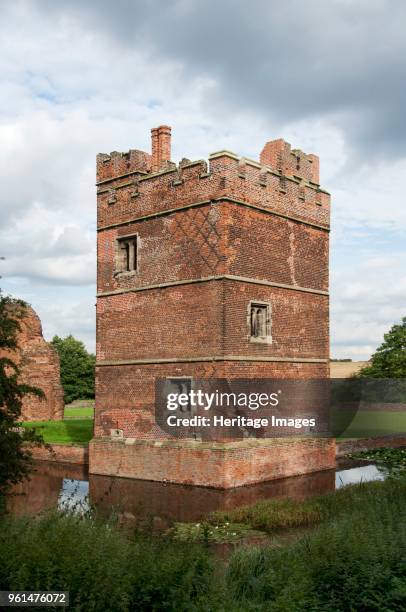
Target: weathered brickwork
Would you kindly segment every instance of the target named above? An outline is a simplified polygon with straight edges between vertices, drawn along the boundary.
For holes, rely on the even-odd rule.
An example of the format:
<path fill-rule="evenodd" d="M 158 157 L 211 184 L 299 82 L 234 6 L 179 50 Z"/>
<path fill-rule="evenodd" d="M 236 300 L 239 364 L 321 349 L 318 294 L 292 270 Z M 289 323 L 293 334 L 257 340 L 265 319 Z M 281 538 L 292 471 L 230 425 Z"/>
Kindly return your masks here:
<path fill-rule="evenodd" d="M 327 376 L 328 364 L 272 362 L 224 361 L 214 361 L 210 358 L 205 362 L 188 363 L 181 360 L 177 363 L 120 365 L 99 367 L 96 374 L 97 404 L 95 419 L 95 433 L 97 437 L 109 434 L 111 429 L 121 429 L 128 438 L 157 439 L 166 439 L 168 435 L 157 427 L 154 420 L 155 382 L 156 378 L 188 376 L 194 378 L 239 378 L 244 379 L 252 377 L 261 378 L 322 378 Z M 112 395 L 118 388 L 120 393 L 115 392 L 113 402 Z"/>
<path fill-rule="evenodd" d="M 53 444 L 46 447 L 31 447 L 30 449 L 32 456 L 35 461 L 50 461 L 60 463 L 80 465 L 88 465 L 88 450 L 87 446 L 83 446 L 67 444 Z"/>
<path fill-rule="evenodd" d="M 143 359 L 197 358 L 227 354 L 261 357 L 290 357 L 312 359 L 326 359 L 328 355 L 328 338 L 319 332 L 328 316 L 327 296 L 300 293 L 297 299 L 293 299 L 291 290 L 225 279 L 215 281 L 107 296 L 99 300 L 97 310 L 98 319 L 97 346 L 100 359 L 109 361 Z M 272 343 L 263 345 L 250 342 L 249 329 L 247 318 L 247 305 L 253 300 L 265 301 L 272 305 Z M 225 302 L 228 308 L 222 308 Z"/>
<path fill-rule="evenodd" d="M 170 161 L 170 128 L 163 126 L 152 130 L 152 154 L 132 150 L 127 153 L 98 154 L 97 162 L 98 204 L 97 352 L 95 437 L 90 448 L 90 472 L 224 487 L 332 467 L 334 460 L 330 441 L 319 440 L 306 448 L 307 441 L 290 445 L 290 460 L 274 446 L 244 448 L 241 455 L 226 444 L 220 454 L 206 449 L 202 457 L 198 446 L 187 447 L 184 457 L 179 445 L 164 451 L 155 441 L 170 442 L 154 421 L 154 386 L 156 377 L 190 376 L 194 378 L 325 378 L 329 371 L 328 238 L 330 207 L 329 194 L 319 187 L 318 157 L 293 150 L 282 139 L 265 144 L 259 163 L 222 150 L 209 156 L 209 162 L 183 160 L 177 165 Z M 252 342 L 249 326 L 250 302 L 268 303 L 270 315 L 270 338 L 265 342 Z M 211 468 L 200 478 L 190 466 L 203 458 Z M 124 442 L 110 441 L 111 429 L 120 429 Z M 125 443 L 138 440 L 143 446 Z M 136 249 L 129 257 L 127 248 Z"/>
<path fill-rule="evenodd" d="M 138 478 L 149 480 L 160 480 L 205 486 L 209 485 L 215 488 L 229 488 L 253 484 L 263 481 L 328 469 L 335 465 L 335 444 L 333 440 L 285 440 L 281 439 L 259 440 L 252 442 L 236 442 L 227 444 L 196 442 L 147 442 L 143 440 L 119 441 L 111 441 L 100 439 L 91 441 L 91 458 L 94 462 L 93 473 L 116 473 L 125 477 L 133 477 L 135 472 Z"/>
<path fill-rule="evenodd" d="M 42 333 L 42 326 L 39 318 L 32 308 L 28 306 L 24 317 L 20 321 L 21 330 L 18 334 L 18 350 L 9 355 L 20 368 L 20 382 L 42 389 L 46 398 L 41 398 L 31 395 L 24 396 L 22 411 L 22 420 L 27 421 L 58 420 L 63 418 L 64 403 L 63 398 L 63 391 L 60 379 L 60 368 L 59 357 L 53 346 L 44 340 Z"/>

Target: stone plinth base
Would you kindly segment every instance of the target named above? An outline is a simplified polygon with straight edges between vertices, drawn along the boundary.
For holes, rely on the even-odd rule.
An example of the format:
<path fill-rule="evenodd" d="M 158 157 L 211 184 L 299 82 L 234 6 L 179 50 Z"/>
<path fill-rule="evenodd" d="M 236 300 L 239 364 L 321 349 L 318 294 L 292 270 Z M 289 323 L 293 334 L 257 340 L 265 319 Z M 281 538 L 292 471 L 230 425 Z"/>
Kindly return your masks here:
<path fill-rule="evenodd" d="M 216 442 L 176 441 L 113 440 L 109 438 L 94 438 L 89 445 L 89 473 L 98 474 L 164 482 L 162 481 L 225 489 L 334 468 L 335 464 L 335 440 L 326 438 L 312 439 L 288 438 L 281 439 L 253 440 L 223 443 Z"/>

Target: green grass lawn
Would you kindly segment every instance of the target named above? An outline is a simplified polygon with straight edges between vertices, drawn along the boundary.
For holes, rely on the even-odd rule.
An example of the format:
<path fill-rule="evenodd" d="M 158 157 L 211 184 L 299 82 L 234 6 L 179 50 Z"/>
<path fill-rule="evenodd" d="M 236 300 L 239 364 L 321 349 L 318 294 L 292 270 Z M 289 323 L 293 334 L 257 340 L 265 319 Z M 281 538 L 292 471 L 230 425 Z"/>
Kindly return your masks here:
<path fill-rule="evenodd" d="M 24 427 L 34 427 L 43 437 L 45 442 L 52 444 L 52 443 L 85 445 L 89 442 L 93 435 L 93 420 L 89 419 L 66 419 L 68 420 L 56 421 L 28 422 L 23 424 Z"/>
<path fill-rule="evenodd" d="M 65 406 L 64 413 L 64 418 L 71 419 L 69 418 L 78 419 L 87 419 L 85 418 L 93 419 L 94 415 L 94 406 L 79 407 L 75 407 Z"/>
<path fill-rule="evenodd" d="M 49 443 L 80 444 L 87 444 L 93 436 L 93 407 L 81 407 L 79 408 L 65 408 L 65 419 L 61 421 L 49 421 L 25 423 L 24 426 L 35 426 L 43 436 L 45 441 Z M 372 437 L 402 433 L 406 433 L 406 412 L 359 411 L 345 431 L 338 437 L 339 439 Z"/>
<path fill-rule="evenodd" d="M 406 433 L 406 412 L 374 411 L 358 411 L 352 421 L 338 438 L 360 438 L 389 435 L 394 434 Z"/>

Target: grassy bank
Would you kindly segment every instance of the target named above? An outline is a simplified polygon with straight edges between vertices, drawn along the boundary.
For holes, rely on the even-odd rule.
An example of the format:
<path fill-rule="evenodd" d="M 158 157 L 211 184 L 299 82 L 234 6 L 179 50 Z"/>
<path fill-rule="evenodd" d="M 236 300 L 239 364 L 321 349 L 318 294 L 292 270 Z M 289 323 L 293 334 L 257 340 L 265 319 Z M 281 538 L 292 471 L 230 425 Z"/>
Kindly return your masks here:
<path fill-rule="evenodd" d="M 71 406 L 65 406 L 64 413 L 64 419 L 93 419 L 94 415 L 94 406 L 77 406 L 79 407 Z"/>
<path fill-rule="evenodd" d="M 70 610 L 92 612 L 115 612 L 131 610 L 198 610 L 211 609 L 209 605 L 219 598 L 213 581 L 214 564 L 206 550 L 200 546 L 186 546 L 169 541 L 149 539 L 140 536 L 129 539 L 117 529 L 90 519 L 54 514 L 37 519 L 24 519 L 6 518 L 0 524 L 0 584 L 2 589 L 13 590 L 65 590 L 70 592 Z"/>
<path fill-rule="evenodd" d="M 47 443 L 84 445 L 88 443 L 93 436 L 94 400 L 82 401 L 65 406 L 64 413 L 64 419 L 61 421 L 48 421 L 28 422 L 23 424 L 24 427 L 35 427 Z"/>
<path fill-rule="evenodd" d="M 89 419 L 78 419 L 76 420 L 48 421 L 30 422 L 22 424 L 25 427 L 34 427 L 43 437 L 44 441 L 50 444 L 54 443 L 63 444 L 74 444 L 83 445 L 89 442 L 93 435 L 93 420 Z"/>
<path fill-rule="evenodd" d="M 192 523 L 178 523 L 175 527 L 174 531 L 179 539 L 197 541 L 207 539 L 214 542 L 233 541 L 232 535 L 239 537 L 252 533 L 261 533 L 271 535 L 279 534 L 284 531 L 317 526 L 339 518 L 349 512 L 362 512 L 364 508 L 370 501 L 371 496 L 379 496 L 382 491 L 382 482 L 370 482 L 372 483 L 344 487 L 338 490 L 304 500 L 284 499 L 272 499 L 259 501 L 254 504 L 211 513 L 204 522 L 196 524 Z M 404 456 L 404 452 L 395 450 L 393 456 Z M 386 458 L 389 449 L 380 449 Z M 386 487 L 390 486 L 387 482 Z"/>
<path fill-rule="evenodd" d="M 350 504 L 336 517 L 332 517 L 311 534 L 292 545 L 279 550 L 271 547 L 263 549 L 248 548 L 240 550 L 232 557 L 227 576 L 230 600 L 237 602 L 241 610 L 270 611 L 310 610 L 359 611 L 389 611 L 404 610 L 406 606 L 406 482 L 393 481 L 360 487 L 354 504 Z"/>
<path fill-rule="evenodd" d="M 406 606 L 406 479 L 399 478 L 386 481 L 353 486 L 317 499 L 314 506 L 304 502 L 284 506 L 276 502 L 214 515 L 209 520 L 237 519 L 251 529 L 254 522 L 271 532 L 286 526 L 312 524 L 312 530 L 294 544 L 260 547 L 249 546 L 237 548 L 226 565 L 214 558 L 205 543 L 177 541 L 173 534 L 153 537 L 138 533 L 126 535 L 112 524 L 103 524 L 91 518 L 55 514 L 34 519 L 5 518 L 0 523 L 0 584 L 3 589 L 70 590 L 71 610 L 104 611 L 116 610 L 215 611 L 239 612 L 258 611 L 388 611 L 404 610 Z"/>
<path fill-rule="evenodd" d="M 339 439 L 348 438 L 363 438 L 397 434 L 406 432 L 406 411 L 401 411 L 397 412 L 393 411 L 372 411 L 360 410 L 355 414 L 354 418 L 348 426 L 339 437 Z M 340 415 L 335 415 L 337 419 Z"/>

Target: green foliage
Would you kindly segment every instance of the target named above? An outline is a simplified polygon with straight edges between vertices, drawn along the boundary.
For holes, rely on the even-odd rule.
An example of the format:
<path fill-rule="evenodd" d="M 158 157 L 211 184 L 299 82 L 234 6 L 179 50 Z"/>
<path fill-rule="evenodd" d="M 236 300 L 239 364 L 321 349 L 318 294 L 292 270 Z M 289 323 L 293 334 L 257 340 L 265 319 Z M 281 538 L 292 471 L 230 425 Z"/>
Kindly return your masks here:
<path fill-rule="evenodd" d="M 72 514 L 52 514 L 35 519 L 7 518 L 0 523 L 0 583 L 3 590 L 67 590 L 71 593 L 69 610 L 92 612 L 114 612 L 134 610 L 179 611 L 210 610 L 215 591 L 214 564 L 205 548 L 197 545 L 179 543 L 164 539 L 146 538 L 140 535 L 129 538 L 111 524 L 103 524 L 87 517 L 79 517 Z"/>
<path fill-rule="evenodd" d="M 319 523 L 322 519 L 322 509 L 317 500 L 309 500 L 301 501 L 289 499 L 284 499 L 280 500 L 267 500 L 261 501 L 249 506 L 243 506 L 238 508 L 225 511 L 219 511 L 214 513 L 209 517 L 212 523 L 219 526 L 225 523 L 237 523 L 249 525 L 251 528 L 268 532 L 280 529 L 285 529 L 302 526 L 307 526 Z"/>
<path fill-rule="evenodd" d="M 254 537 L 258 539 L 266 537 L 266 534 L 260 531 L 252 529 L 248 525 L 236 523 L 221 522 L 217 525 L 205 521 L 200 523 L 175 523 L 174 527 L 169 532 L 175 540 L 186 542 L 228 543 L 234 544 L 240 540 L 249 537 Z"/>
<path fill-rule="evenodd" d="M 242 548 L 232 557 L 228 570 L 227 583 L 230 601 L 234 601 L 236 610 L 275 611 L 305 610 L 318 611 L 336 610 L 341 612 L 362 611 L 398 611 L 406 609 L 406 480 L 395 480 L 382 483 L 350 487 L 355 493 L 352 504 L 350 497 L 344 512 L 296 543 L 281 549 L 272 548 Z"/>
<path fill-rule="evenodd" d="M 369 461 L 373 461 L 379 465 L 383 466 L 386 472 L 392 476 L 402 475 L 406 473 L 406 448 L 378 448 L 351 454 L 349 456 L 356 459 L 364 459 Z"/>
<path fill-rule="evenodd" d="M 298 611 L 389 612 L 403 611 L 406 607 L 406 479 L 400 479 L 350 486 L 331 494 L 318 497 L 316 502 L 325 521 L 292 544 L 282 545 L 271 540 L 269 546 L 237 548 L 225 565 L 210 552 L 208 535 L 214 523 L 202 523 L 202 534 L 193 543 L 186 533 L 181 542 L 169 537 L 121 530 L 112 523 L 101 523 L 92 514 L 54 513 L 32 518 L 3 517 L 0 521 L 0 585 L 7 590 L 70 590 L 71 611 L 85 610 L 91 612 L 127 611 L 284 612 Z M 297 502 L 298 506 L 306 507 L 306 502 Z M 274 510 L 283 507 L 275 502 Z"/>
<path fill-rule="evenodd" d="M 66 405 L 77 399 L 94 398 L 94 384 L 95 356 L 87 351 L 82 342 L 70 335 L 63 339 L 56 335 L 52 340 L 53 345 L 59 353 L 61 368 L 61 380 L 64 391 L 64 398 Z"/>
<path fill-rule="evenodd" d="M 69 419 L 61 421 L 46 421 L 23 423 L 23 427 L 34 428 L 42 437 L 46 443 L 51 444 L 55 443 L 62 444 L 69 444 L 84 445 L 88 443 L 93 436 L 93 420 L 89 419 Z"/>
<path fill-rule="evenodd" d="M 371 363 L 359 372 L 359 376 L 375 378 L 393 378 L 393 379 L 406 377 L 406 317 L 403 317 L 401 324 L 395 324 L 384 336 L 384 341 L 371 358 Z"/>
<path fill-rule="evenodd" d="M 223 511 L 214 512 L 209 517 L 210 523 L 220 526 L 226 522 L 231 523 L 235 522 L 254 529 L 258 529 L 273 534 L 282 530 L 303 527 L 308 527 L 334 520 L 340 515 L 357 511 L 361 511 L 370 496 L 379 495 L 382 488 L 382 482 L 371 482 L 351 486 L 347 486 L 323 495 L 315 496 L 308 500 L 279 499 L 262 500 L 251 505 Z M 381 449 L 383 455 L 389 456 L 391 449 Z"/>
<path fill-rule="evenodd" d="M 0 294 L 0 351 L 3 356 L 0 359 L 0 495 L 4 493 L 10 486 L 22 480 L 28 473 L 31 461 L 31 453 L 23 443 L 29 442 L 38 445 L 42 444 L 42 439 L 32 428 L 26 428 L 20 433 L 18 425 L 21 415 L 22 401 L 25 396 L 30 394 L 43 398 L 43 393 L 40 389 L 20 383 L 18 378 L 19 369 L 13 358 L 17 349 L 17 334 L 20 328 L 19 320 L 24 316 L 26 306 L 23 301 L 4 296 Z"/>

